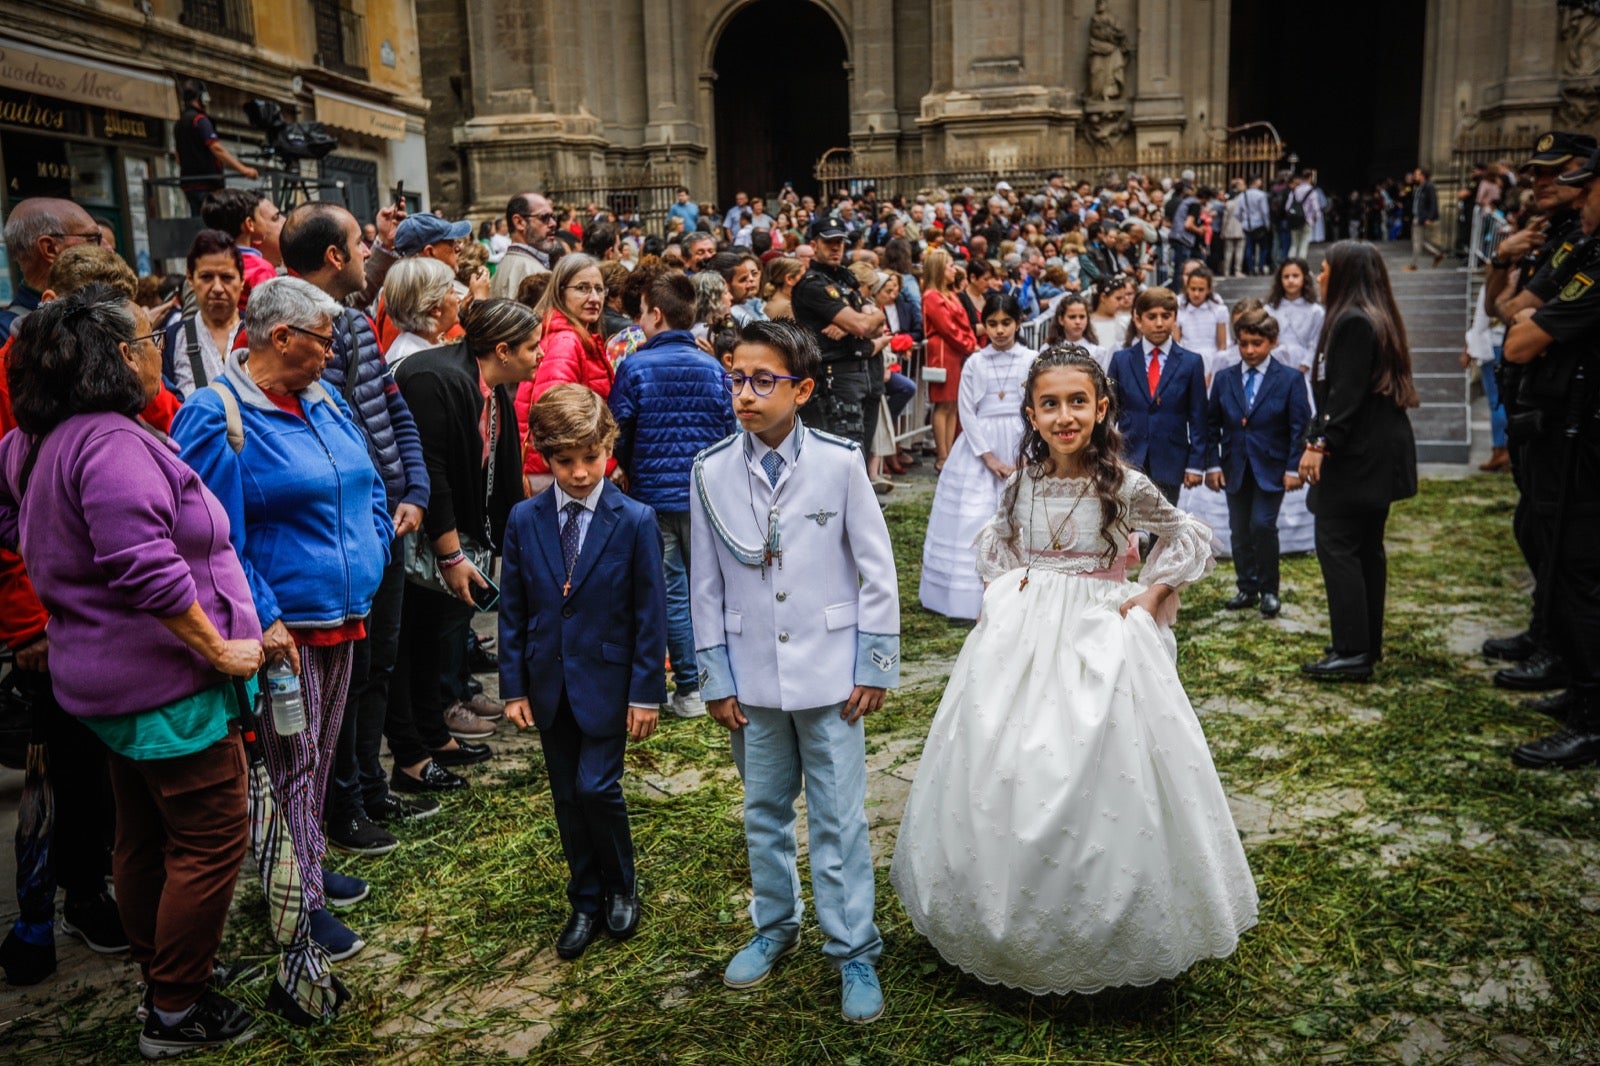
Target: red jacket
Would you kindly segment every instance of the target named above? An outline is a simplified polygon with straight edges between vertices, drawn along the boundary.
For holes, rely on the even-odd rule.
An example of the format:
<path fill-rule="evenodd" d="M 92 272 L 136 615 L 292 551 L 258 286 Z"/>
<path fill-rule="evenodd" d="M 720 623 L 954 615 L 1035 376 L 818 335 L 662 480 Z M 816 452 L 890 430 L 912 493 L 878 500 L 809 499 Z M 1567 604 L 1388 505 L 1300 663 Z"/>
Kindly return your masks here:
<path fill-rule="evenodd" d="M 929 288 L 923 295 L 924 333 L 926 340 L 927 365 L 949 367 L 951 359 L 957 364 L 978 348 L 977 341 L 964 307 L 955 295 L 945 296 Z"/>
<path fill-rule="evenodd" d="M 540 345 L 542 360 L 533 380 L 520 386 L 515 401 L 516 412 L 523 439 L 527 440 L 529 410 L 542 394 L 558 384 L 574 382 L 588 386 L 603 399 L 608 399 L 614 379 L 615 371 L 605 354 L 602 340 L 598 335 L 581 332 L 560 310 L 551 310 L 546 320 Z M 549 468 L 537 451 L 530 446 L 526 450 L 524 470 L 529 474 L 549 474 Z M 613 458 L 607 465 L 607 472 L 614 470 L 616 462 Z"/>

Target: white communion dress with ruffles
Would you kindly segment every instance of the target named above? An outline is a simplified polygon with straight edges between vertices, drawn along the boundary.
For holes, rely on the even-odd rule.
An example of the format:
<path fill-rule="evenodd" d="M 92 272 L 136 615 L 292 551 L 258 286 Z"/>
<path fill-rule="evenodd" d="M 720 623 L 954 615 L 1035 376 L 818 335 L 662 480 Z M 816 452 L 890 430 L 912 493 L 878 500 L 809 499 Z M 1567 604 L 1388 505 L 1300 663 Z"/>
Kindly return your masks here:
<path fill-rule="evenodd" d="M 1211 538 L 1204 525 L 1168 504 L 1144 475 L 1128 469 L 1122 495 L 1128 511 L 1112 534 L 1120 545 L 1138 528 L 1159 536 L 1137 584 L 1125 579 L 1126 554 L 1111 563 L 1092 482 L 1022 473 L 1012 519 L 998 514 L 979 534 L 977 567 L 988 585 L 979 622 L 964 644 L 930 730 L 900 829 L 890 877 L 912 922 L 947 961 L 982 980 L 1038 994 L 1097 991 L 1110 986 L 1145 985 L 1176 976 L 1200 960 L 1228 956 L 1258 917 L 1256 888 L 1200 724 L 1178 678 L 1171 624 L 1177 599 L 1160 621 L 1139 607 L 1121 617 L 1120 605 L 1155 582 L 1181 588 L 1212 570 Z"/>

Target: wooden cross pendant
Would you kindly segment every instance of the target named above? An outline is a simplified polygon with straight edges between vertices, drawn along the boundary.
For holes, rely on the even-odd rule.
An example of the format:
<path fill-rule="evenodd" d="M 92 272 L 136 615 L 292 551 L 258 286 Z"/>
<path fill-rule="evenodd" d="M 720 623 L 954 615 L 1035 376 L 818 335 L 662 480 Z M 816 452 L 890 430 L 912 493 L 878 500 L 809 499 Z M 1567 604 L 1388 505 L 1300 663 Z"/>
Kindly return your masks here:
<path fill-rule="evenodd" d="M 563 596 L 565 597 L 570 595 L 571 585 L 570 579 L 564 583 L 563 590 Z"/>

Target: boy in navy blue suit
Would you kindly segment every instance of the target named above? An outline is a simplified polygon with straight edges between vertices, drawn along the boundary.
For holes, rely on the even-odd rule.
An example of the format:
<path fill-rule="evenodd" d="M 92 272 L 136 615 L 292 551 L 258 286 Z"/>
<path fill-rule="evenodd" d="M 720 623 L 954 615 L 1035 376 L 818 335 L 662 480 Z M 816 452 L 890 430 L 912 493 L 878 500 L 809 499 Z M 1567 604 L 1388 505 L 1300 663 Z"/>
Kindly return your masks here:
<path fill-rule="evenodd" d="M 1208 411 L 1208 459 L 1206 482 L 1209 489 L 1226 491 L 1238 593 L 1224 606 L 1233 611 L 1258 605 L 1263 617 L 1275 617 L 1279 611 L 1280 552 L 1277 519 L 1286 491 L 1298 490 L 1302 484 L 1298 471 L 1304 432 L 1312 414 L 1302 375 L 1270 356 L 1279 334 L 1277 321 L 1263 310 L 1249 310 L 1237 318 L 1234 325 L 1241 362 L 1216 373 Z"/>
<path fill-rule="evenodd" d="M 654 731 L 666 695 L 664 667 L 666 619 L 661 536 L 652 510 L 607 484 L 604 472 L 618 428 L 603 399 L 585 386 L 569 383 L 546 392 L 529 412 L 529 437 L 556 479 L 550 490 L 511 509 L 505 533 L 499 622 L 501 691 L 508 718 L 521 728 L 538 725 L 563 851 L 570 870 L 567 892 L 573 910 L 556 944 L 563 959 L 578 958 L 602 928 L 618 941 L 634 935 L 639 917 L 632 842 L 621 780 L 626 740 L 642 741 Z"/>
<path fill-rule="evenodd" d="M 1117 426 L 1123 437 L 1122 459 L 1146 474 L 1170 503 L 1176 504 L 1182 488 L 1200 485 L 1205 455 L 1206 389 L 1204 358 L 1171 341 L 1179 303 L 1170 289 L 1155 287 L 1140 293 L 1134 303 L 1134 320 L 1142 340 L 1114 354 L 1107 373 L 1116 389 Z"/>

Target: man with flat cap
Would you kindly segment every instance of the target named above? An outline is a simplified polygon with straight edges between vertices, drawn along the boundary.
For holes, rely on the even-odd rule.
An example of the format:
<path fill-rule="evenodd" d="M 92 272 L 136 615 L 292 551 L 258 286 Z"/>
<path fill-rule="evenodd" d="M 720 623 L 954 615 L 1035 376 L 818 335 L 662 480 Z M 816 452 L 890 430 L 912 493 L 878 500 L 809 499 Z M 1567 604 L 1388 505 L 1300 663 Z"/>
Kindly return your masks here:
<path fill-rule="evenodd" d="M 1544 634 L 1566 664 L 1567 691 L 1543 703 L 1541 710 L 1562 722 L 1565 728 L 1515 749 L 1512 760 L 1525 768 L 1572 767 L 1600 761 L 1600 555 L 1592 546 L 1600 521 L 1600 283 L 1600 152 L 1557 177 L 1558 184 L 1579 194 L 1568 205 L 1578 212 L 1580 237 L 1553 269 L 1549 299 L 1518 311 L 1505 339 L 1504 358 L 1523 369 L 1512 420 L 1523 442 L 1523 493 L 1530 504 L 1531 532 L 1544 563 L 1536 614 L 1543 614 Z"/>
<path fill-rule="evenodd" d="M 1531 184 L 1536 214 L 1534 220 L 1502 241 L 1486 271 L 1485 302 L 1498 320 L 1511 324 L 1519 313 L 1541 307 L 1559 293 L 1554 280 L 1583 237 L 1577 205 L 1584 188 L 1557 180 L 1581 169 L 1598 145 L 1592 135 L 1554 130 L 1538 138 L 1532 155 L 1520 168 Z M 1513 636 L 1486 641 L 1482 650 L 1488 658 L 1505 660 L 1513 664 L 1494 675 L 1497 686 L 1525 692 L 1563 688 L 1567 679 L 1566 667 L 1541 628 L 1544 561 L 1535 532 L 1531 498 L 1528 491 L 1527 429 L 1531 424 L 1531 413 L 1519 421 L 1514 417 L 1523 404 L 1520 399 L 1522 368 L 1508 360 L 1501 366 L 1500 396 L 1512 421 L 1507 438 L 1512 470 L 1521 494 L 1513 520 L 1514 535 L 1535 578 L 1532 615 L 1528 630 Z"/>
<path fill-rule="evenodd" d="M 846 229 L 836 219 L 828 219 L 819 226 L 812 241 L 816 249 L 810 268 L 793 290 L 792 307 L 796 322 L 817 337 L 824 370 L 806 414 L 806 424 L 857 442 L 868 456 L 876 429 L 882 385 L 882 365 L 872 339 L 885 325 L 885 315 L 859 291 L 855 277 L 844 264 Z"/>

